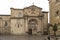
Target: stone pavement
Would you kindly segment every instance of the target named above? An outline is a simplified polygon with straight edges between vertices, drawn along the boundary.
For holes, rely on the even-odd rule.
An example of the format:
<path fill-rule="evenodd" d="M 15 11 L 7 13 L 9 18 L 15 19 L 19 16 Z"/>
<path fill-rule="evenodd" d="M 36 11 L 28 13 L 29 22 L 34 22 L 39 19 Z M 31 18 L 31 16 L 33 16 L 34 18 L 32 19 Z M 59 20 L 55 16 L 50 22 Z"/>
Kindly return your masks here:
<path fill-rule="evenodd" d="M 41 36 L 19 36 L 7 35 L 0 35 L 0 40 L 47 40 L 47 37 Z"/>

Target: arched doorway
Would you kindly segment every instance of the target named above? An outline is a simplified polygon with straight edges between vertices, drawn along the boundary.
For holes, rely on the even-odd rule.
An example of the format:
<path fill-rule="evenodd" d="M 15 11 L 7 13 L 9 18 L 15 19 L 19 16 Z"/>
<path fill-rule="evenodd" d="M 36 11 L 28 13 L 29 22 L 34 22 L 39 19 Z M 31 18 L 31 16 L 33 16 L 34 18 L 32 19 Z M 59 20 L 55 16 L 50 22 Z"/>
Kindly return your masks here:
<path fill-rule="evenodd" d="M 28 31 L 29 35 L 35 34 L 37 31 L 37 24 L 38 24 L 36 19 L 31 19 L 30 21 L 29 19 L 28 25 L 28 29 L 29 33 Z"/>

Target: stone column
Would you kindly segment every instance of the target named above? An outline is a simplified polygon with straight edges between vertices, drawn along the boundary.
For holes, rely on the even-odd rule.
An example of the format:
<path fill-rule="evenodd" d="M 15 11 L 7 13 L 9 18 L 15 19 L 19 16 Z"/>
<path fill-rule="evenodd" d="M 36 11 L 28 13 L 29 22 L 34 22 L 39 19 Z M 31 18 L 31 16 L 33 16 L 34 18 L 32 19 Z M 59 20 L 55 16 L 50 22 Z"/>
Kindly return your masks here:
<path fill-rule="evenodd" d="M 44 20 L 43 16 L 41 16 L 41 32 L 43 36 L 43 32 L 44 22 L 43 24 Z"/>
<path fill-rule="evenodd" d="M 25 32 L 28 32 L 28 19 L 29 18 L 25 17 L 25 22 L 24 20 L 25 24 L 24 22 L 25 29 Z"/>

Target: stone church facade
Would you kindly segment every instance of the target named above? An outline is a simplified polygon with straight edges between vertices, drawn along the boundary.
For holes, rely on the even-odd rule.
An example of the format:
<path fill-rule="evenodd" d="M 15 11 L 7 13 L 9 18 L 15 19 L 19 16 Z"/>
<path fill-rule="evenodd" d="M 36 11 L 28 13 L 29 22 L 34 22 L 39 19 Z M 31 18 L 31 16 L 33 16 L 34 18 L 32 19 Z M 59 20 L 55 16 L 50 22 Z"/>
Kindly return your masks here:
<path fill-rule="evenodd" d="M 44 11 L 41 10 L 43 9 L 34 5 L 32 5 L 23 9 L 11 8 L 10 7 L 11 11 L 11 15 L 0 15 L 0 34 L 9 34 L 18 35 L 31 34 L 29 35 L 34 34 L 38 34 L 36 35 L 44 34 L 44 32 L 47 33 L 48 31 L 47 32 L 48 19 L 48 12 Z"/>
<path fill-rule="evenodd" d="M 58 27 L 56 28 L 59 30 L 56 31 L 56 35 L 60 35 L 60 0 L 49 0 L 50 13 L 50 24 L 54 25 L 56 23 Z M 54 35 L 54 31 L 53 30 L 51 26 L 49 30 L 50 30 L 50 35 Z"/>

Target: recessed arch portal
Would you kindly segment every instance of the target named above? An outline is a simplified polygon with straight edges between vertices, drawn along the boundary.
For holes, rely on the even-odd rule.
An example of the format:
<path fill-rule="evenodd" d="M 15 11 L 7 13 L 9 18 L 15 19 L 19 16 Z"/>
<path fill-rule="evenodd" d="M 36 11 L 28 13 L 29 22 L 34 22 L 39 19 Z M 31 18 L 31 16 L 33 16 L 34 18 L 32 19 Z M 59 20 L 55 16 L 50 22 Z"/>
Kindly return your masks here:
<path fill-rule="evenodd" d="M 38 23 L 36 19 L 30 19 L 28 23 L 28 27 L 29 33 L 30 34 L 37 32 L 37 27 Z"/>

